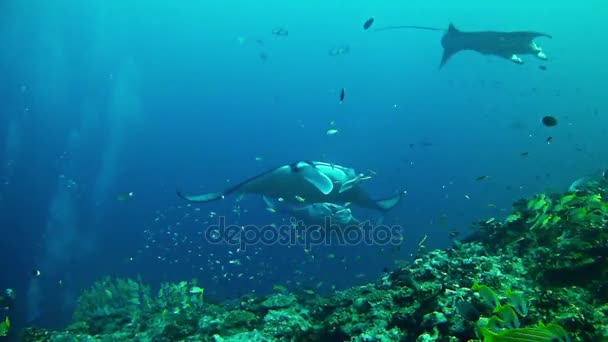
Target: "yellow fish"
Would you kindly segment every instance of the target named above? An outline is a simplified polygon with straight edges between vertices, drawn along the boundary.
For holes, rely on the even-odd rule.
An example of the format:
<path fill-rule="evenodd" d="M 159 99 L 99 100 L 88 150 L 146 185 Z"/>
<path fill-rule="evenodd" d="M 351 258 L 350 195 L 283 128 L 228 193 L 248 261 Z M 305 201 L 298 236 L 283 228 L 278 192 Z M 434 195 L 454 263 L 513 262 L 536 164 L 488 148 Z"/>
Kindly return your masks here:
<path fill-rule="evenodd" d="M 480 328 L 481 332 L 484 338 L 484 342 L 516 342 L 520 341 L 533 342 L 549 342 L 556 341 L 563 342 L 570 341 L 570 339 L 564 328 L 556 324 L 549 324 L 545 326 L 544 324 L 540 323 L 538 327 L 530 328 L 521 328 L 504 330 L 498 333 L 493 332 L 486 328 Z"/>
<path fill-rule="evenodd" d="M 118 200 L 121 201 L 125 201 L 133 197 L 134 195 L 134 193 L 132 192 L 126 192 L 128 193 L 119 194 L 117 197 Z"/>

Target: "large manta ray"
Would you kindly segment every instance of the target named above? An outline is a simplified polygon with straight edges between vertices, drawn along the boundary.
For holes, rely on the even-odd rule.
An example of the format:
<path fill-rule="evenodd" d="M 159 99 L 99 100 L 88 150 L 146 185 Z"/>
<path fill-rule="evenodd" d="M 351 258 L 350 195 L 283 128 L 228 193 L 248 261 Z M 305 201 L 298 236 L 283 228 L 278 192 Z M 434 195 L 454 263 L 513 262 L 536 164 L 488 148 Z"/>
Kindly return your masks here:
<path fill-rule="evenodd" d="M 489 31 L 484 31 L 464 32 L 459 30 L 451 23 L 447 30 L 436 28 L 420 26 L 390 26 L 373 30 L 374 31 L 380 31 L 398 29 L 419 29 L 445 32 L 441 41 L 444 50 L 440 64 L 440 69 L 448 62 L 452 56 L 461 51 L 474 51 L 486 55 L 494 55 L 511 61 L 518 64 L 523 64 L 523 60 L 518 55 L 534 55 L 543 60 L 547 60 L 547 56 L 539 46 L 534 42 L 534 38 L 541 37 L 553 38 L 549 34 L 531 31 L 515 31 L 511 32 Z"/>
<path fill-rule="evenodd" d="M 294 202 L 298 199 L 303 199 L 311 203 L 344 203 L 349 202 L 357 206 L 385 211 L 389 210 L 398 204 L 405 192 L 403 191 L 386 199 L 378 200 L 371 199 L 361 186 L 362 181 L 371 178 L 360 173 L 356 173 L 353 169 L 327 163 L 315 161 L 300 161 L 291 164 L 280 166 L 242 182 L 224 191 L 190 196 L 184 195 L 178 191 L 177 195 L 188 201 L 197 203 L 213 201 L 223 199 L 229 195 L 240 193 L 249 193 L 260 194 L 272 198 L 281 198 L 287 201 Z"/>

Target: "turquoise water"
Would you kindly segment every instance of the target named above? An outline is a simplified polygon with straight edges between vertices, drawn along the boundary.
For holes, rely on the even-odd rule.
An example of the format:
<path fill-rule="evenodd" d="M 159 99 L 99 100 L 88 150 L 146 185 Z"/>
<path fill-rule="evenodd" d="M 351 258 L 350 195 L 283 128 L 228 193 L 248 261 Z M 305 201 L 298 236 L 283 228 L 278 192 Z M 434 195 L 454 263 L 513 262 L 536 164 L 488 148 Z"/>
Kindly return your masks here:
<path fill-rule="evenodd" d="M 199 278 L 213 299 L 269 289 L 290 280 L 331 292 L 331 285 L 341 288 L 373 278 L 397 259 L 408 259 L 426 234 L 428 247 L 445 247 L 449 244 L 448 232 L 457 228 L 465 236 L 472 221 L 508 215 L 513 200 L 546 190 L 564 190 L 578 177 L 606 169 L 606 126 L 604 21 L 608 11 L 602 1 L 569 3 L 512 1 L 499 4 L 474 1 L 387 1 L 380 3 L 357 1 L 258 2 L 252 1 L 4 1 L 0 4 L 1 74 L 0 152 L 2 185 L 0 189 L 0 287 L 16 289 L 18 301 L 12 309 L 14 321 L 58 326 L 68 319 L 79 291 L 104 275 L 141 276 L 153 285 L 163 280 Z M 272 246 L 239 256 L 240 266 L 228 263 L 236 258 L 234 249 L 210 246 L 198 238 L 213 211 L 240 225 L 281 222 L 254 196 L 187 208 L 174 194 L 176 187 L 192 192 L 216 191 L 271 168 L 298 160 L 320 160 L 377 173 L 366 187 L 377 198 L 407 190 L 403 203 L 383 217 L 383 223 L 404 226 L 404 244 L 399 251 L 380 251 L 377 246 L 322 246 L 315 261 L 300 249 Z M 406 31 L 367 32 L 360 26 L 372 15 L 375 19 L 374 28 L 391 25 L 420 25 L 446 28 L 451 21 L 461 30 L 529 30 L 550 33 L 554 39 L 537 38 L 550 59 L 546 62 L 524 55 L 525 65 L 462 51 L 439 71 L 442 32 Z M 539 121 L 547 114 L 559 119 L 557 127 L 547 128 Z M 348 54 L 329 56 L 329 50 L 348 45 Z M 378 220 L 379 213 L 352 210 L 361 217 Z M 288 30 L 287 37 L 271 34 L 278 27 Z M 340 131 L 335 136 L 325 134 L 332 127 Z M 118 200 L 121 194 L 134 192 L 127 200 Z M 342 87 L 346 95 L 343 104 L 338 99 Z M 41 270 L 41 276 L 32 277 L 32 270 Z M 168 229 L 180 238 L 166 237 Z"/>

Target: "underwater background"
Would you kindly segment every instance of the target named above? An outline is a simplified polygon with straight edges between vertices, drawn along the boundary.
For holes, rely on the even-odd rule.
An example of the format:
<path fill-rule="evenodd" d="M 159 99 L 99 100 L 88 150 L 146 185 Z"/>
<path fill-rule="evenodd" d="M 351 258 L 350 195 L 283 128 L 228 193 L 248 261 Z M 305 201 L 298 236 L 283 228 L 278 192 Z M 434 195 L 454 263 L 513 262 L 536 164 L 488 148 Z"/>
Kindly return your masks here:
<path fill-rule="evenodd" d="M 10 315 L 14 326 L 35 325 L 59 329 L 69 322 L 80 292 L 105 276 L 140 277 L 149 284 L 196 278 L 205 291 L 205 298 L 220 300 L 248 293 L 269 293 L 275 285 L 310 287 L 325 293 L 373 280 L 398 260 L 411 259 L 422 238 L 430 249 L 450 246 L 450 232 L 468 235 L 472 221 L 509 215 L 513 201 L 545 191 L 564 191 L 576 179 L 608 168 L 608 149 L 605 89 L 607 48 L 604 43 L 607 6 L 602 2 L 511 1 L 507 2 L 459 1 L 175 1 L 63 1 L 5 0 L 0 2 L 0 100 L 0 287 L 15 289 L 16 299 Z M 373 198 L 408 191 L 400 206 L 381 216 L 384 223 L 404 227 L 404 242 L 400 249 L 366 245 L 318 247 L 314 259 L 300 247 L 264 246 L 242 251 L 206 243 L 199 234 L 219 215 L 236 224 L 265 224 L 282 221 L 255 196 L 231 197 L 221 202 L 189 206 L 175 195 L 176 188 L 195 193 L 217 191 L 269 169 L 298 160 L 319 160 L 377 173 L 366 185 Z M 550 33 L 554 39 L 538 38 L 549 59 L 547 63 L 527 55 L 523 66 L 467 51 L 459 54 L 440 70 L 441 33 L 411 30 L 369 32 L 360 27 L 372 15 L 376 26 L 421 25 L 445 28 L 450 23 L 463 30 L 530 30 Z M 556 127 L 545 127 L 540 119 L 548 114 L 560 120 Z M 379 220 L 378 212 L 360 211 L 360 217 Z M 348 46 L 348 52 L 335 56 L 329 52 Z M 289 31 L 287 35 L 276 34 L 276 27 Z M 345 89 L 344 101 L 339 101 L 340 89 Z"/>

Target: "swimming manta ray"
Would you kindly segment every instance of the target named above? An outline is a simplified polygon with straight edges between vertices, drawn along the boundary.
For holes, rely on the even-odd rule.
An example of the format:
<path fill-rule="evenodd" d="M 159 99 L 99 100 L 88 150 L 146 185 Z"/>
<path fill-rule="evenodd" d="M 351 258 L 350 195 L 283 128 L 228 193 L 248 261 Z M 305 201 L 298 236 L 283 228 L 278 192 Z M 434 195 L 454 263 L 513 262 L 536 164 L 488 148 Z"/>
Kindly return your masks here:
<path fill-rule="evenodd" d="M 340 226 L 359 225 L 361 222 L 354 217 L 351 210 L 346 206 L 326 202 L 320 203 L 293 205 L 282 203 L 278 204 L 270 198 L 263 196 L 263 199 L 269 209 L 290 215 L 296 219 L 302 221 L 306 224 L 319 225 L 324 225 L 327 219 L 330 219 L 329 223 Z"/>
<path fill-rule="evenodd" d="M 545 37 L 552 38 L 547 34 L 538 32 L 526 31 L 503 32 L 493 31 L 464 32 L 457 29 L 451 23 L 441 42 L 444 49 L 440 65 L 441 67 L 455 54 L 461 51 L 470 50 L 487 55 L 495 55 L 509 60 L 518 64 L 523 64 L 523 60 L 518 55 L 530 54 L 535 55 L 542 60 L 547 60 L 547 56 L 539 46 L 533 40 L 538 37 Z"/>
<path fill-rule="evenodd" d="M 486 55 L 494 55 L 511 61 L 518 64 L 523 64 L 523 61 L 519 55 L 535 55 L 542 60 L 547 60 L 547 56 L 542 49 L 534 42 L 534 38 L 541 37 L 553 38 L 549 34 L 531 31 L 515 31 L 511 32 L 489 31 L 482 31 L 466 32 L 458 30 L 453 24 L 450 24 L 447 30 L 437 28 L 420 26 L 390 26 L 373 30 L 374 31 L 380 31 L 398 29 L 419 29 L 445 32 L 441 41 L 444 50 L 440 64 L 440 69 L 448 62 L 452 56 L 461 51 L 474 51 Z"/>
<path fill-rule="evenodd" d="M 177 192 L 178 196 L 188 201 L 198 203 L 208 202 L 223 199 L 229 195 L 241 193 L 249 193 L 260 194 L 272 198 L 282 198 L 287 201 L 294 202 L 298 199 L 303 199 L 312 203 L 344 203 L 349 202 L 357 206 L 385 211 L 389 210 L 398 204 L 405 192 L 401 192 L 386 199 L 378 200 L 371 199 L 361 186 L 361 183 L 371 177 L 342 166 L 316 161 L 300 161 L 291 164 L 280 166 L 242 182 L 224 191 L 191 196 L 187 196 Z"/>

